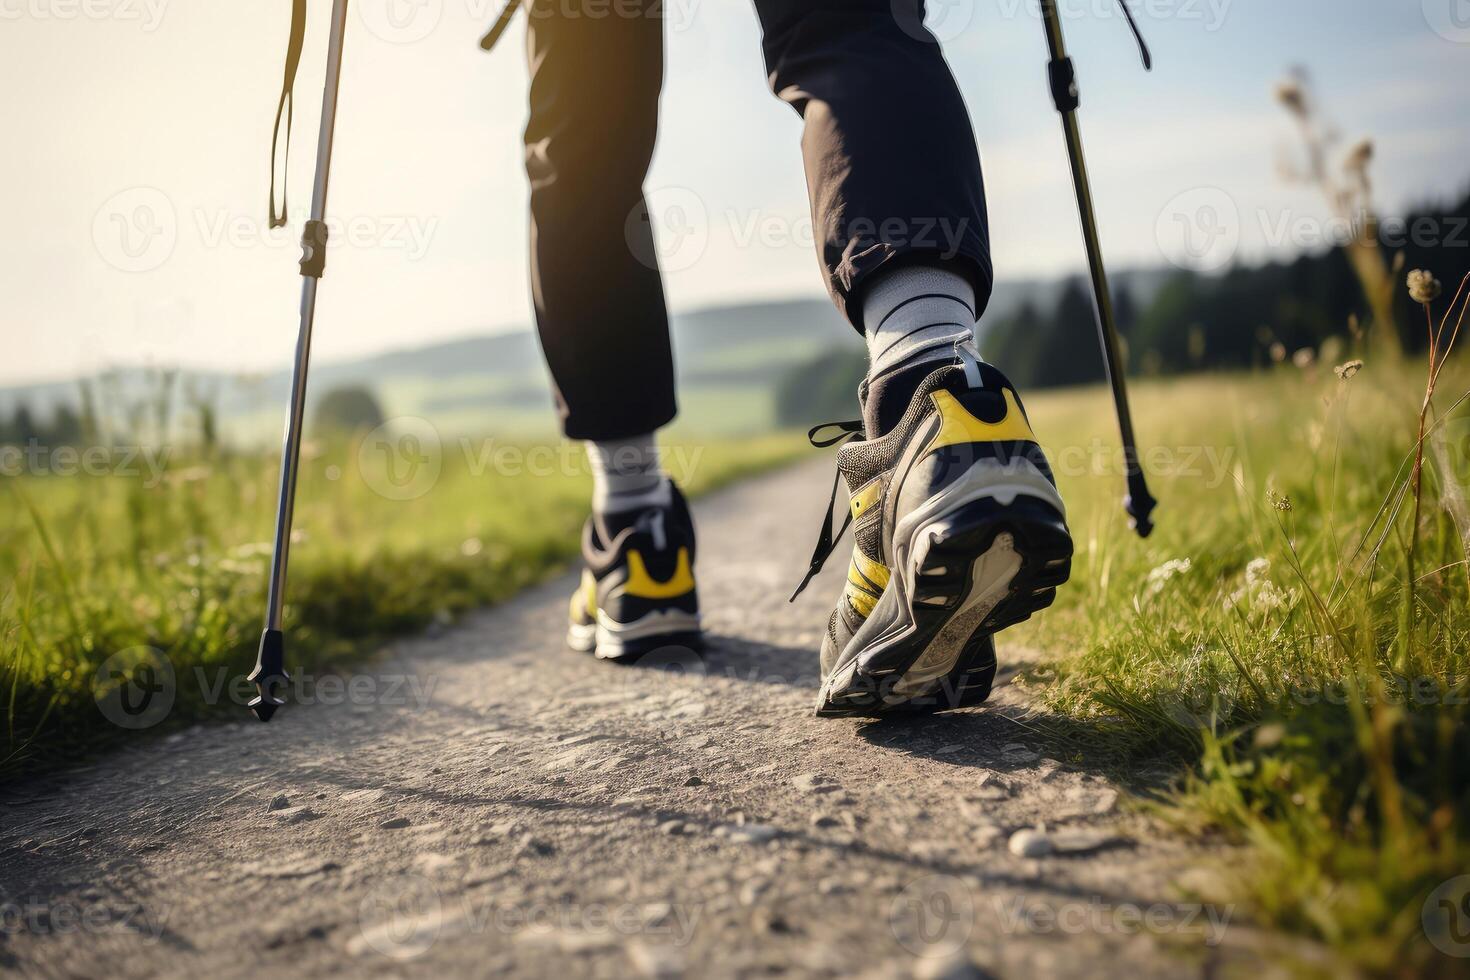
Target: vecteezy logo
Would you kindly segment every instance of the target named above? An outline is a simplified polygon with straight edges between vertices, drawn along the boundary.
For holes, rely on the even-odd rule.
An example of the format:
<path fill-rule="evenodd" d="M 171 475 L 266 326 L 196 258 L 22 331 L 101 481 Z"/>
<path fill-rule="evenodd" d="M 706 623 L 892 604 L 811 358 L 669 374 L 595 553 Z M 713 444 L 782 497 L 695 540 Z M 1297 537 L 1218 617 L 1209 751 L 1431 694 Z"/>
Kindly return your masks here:
<path fill-rule="evenodd" d="M 890 7 L 894 20 L 904 32 L 919 40 L 947 42 L 957 37 L 970 26 L 974 15 L 974 0 L 891 0 Z"/>
<path fill-rule="evenodd" d="M 1239 211 L 1231 195 L 1217 188 L 1196 188 L 1177 195 L 1166 204 L 1156 221 L 1156 241 L 1164 257 L 1174 265 L 1188 270 L 1207 272 L 1222 269 L 1234 259 L 1240 243 L 1241 229 Z"/>
<path fill-rule="evenodd" d="M 1470 958 L 1470 875 L 1461 875 L 1446 881 L 1431 892 L 1422 907 L 1421 922 L 1427 938 L 1439 951 L 1451 957 Z"/>
<path fill-rule="evenodd" d="M 439 25 L 443 12 L 443 0 L 363 0 L 358 7 L 363 22 L 370 32 L 384 41 L 397 44 L 414 43 L 427 37 Z"/>
<path fill-rule="evenodd" d="M 973 929 L 975 916 L 973 897 L 970 888 L 960 879 L 950 875 L 932 874 L 912 880 L 894 900 L 890 908 L 890 928 L 897 941 L 908 951 L 918 956 L 939 958 L 951 956 L 963 949 Z"/>
<path fill-rule="evenodd" d="M 94 244 L 104 261 L 123 272 L 145 272 L 161 267 L 173 253 L 178 237 L 177 218 L 173 204 L 163 192 L 151 187 L 134 187 L 115 194 L 100 207 L 94 216 L 92 231 Z"/>
<path fill-rule="evenodd" d="M 167 717 L 173 705 L 176 693 L 175 674 L 170 660 L 161 652 L 151 647 L 141 646 L 119 651 L 108 658 L 99 666 L 93 678 L 92 692 L 99 709 L 108 720 L 122 728 L 140 730 L 156 725 Z"/>
<path fill-rule="evenodd" d="M 367 434 L 359 446 L 357 455 L 359 474 L 372 490 L 387 499 L 401 501 L 415 499 L 429 492 L 437 482 L 442 468 L 442 445 L 436 428 L 426 419 L 414 416 L 400 416 L 388 420 Z"/>
<path fill-rule="evenodd" d="M 708 244 L 709 234 L 708 213 L 703 201 L 695 192 L 686 188 L 669 187 L 652 191 L 647 197 L 646 208 L 640 205 L 633 208 L 625 222 L 625 239 L 632 253 L 639 262 L 651 268 L 661 268 L 666 271 L 680 271 L 691 267 L 701 258 Z"/>
<path fill-rule="evenodd" d="M 438 937 L 442 926 L 442 900 L 437 886 L 423 875 L 407 874 L 391 878 L 374 888 L 359 906 L 359 935 L 349 942 L 348 950 L 358 955 L 377 953 L 399 961 L 412 959 L 428 951 Z"/>
<path fill-rule="evenodd" d="M 1459 44 L 1470 44 L 1470 0 L 1422 0 L 1422 7 L 1426 21 L 1434 32 L 1446 39 Z"/>

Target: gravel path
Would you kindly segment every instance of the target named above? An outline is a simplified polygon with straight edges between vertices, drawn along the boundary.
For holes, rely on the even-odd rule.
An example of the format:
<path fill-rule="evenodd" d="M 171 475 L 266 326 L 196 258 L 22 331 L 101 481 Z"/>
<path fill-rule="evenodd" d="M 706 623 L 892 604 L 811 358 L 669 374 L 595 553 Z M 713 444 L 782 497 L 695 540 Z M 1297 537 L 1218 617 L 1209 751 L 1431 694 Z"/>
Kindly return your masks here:
<path fill-rule="evenodd" d="M 702 663 L 673 655 L 658 666 L 617 667 L 566 651 L 560 642 L 571 575 L 433 635 L 402 641 L 339 692 L 322 683 L 317 705 L 289 707 L 268 727 L 244 720 L 146 741 L 63 776 L 10 789 L 0 800 L 0 969 L 47 976 L 329 975 L 747 976 L 774 973 L 888 976 L 1205 975 L 1240 967 L 1261 975 L 1251 931 L 1227 905 L 1199 904 L 1213 854 L 1154 829 L 1085 758 L 1034 733 L 1011 671 L 1024 654 L 1003 642 L 997 692 L 987 707 L 914 721 L 820 721 L 812 716 L 818 639 L 846 564 L 837 559 L 798 603 L 788 604 L 831 485 L 828 459 L 755 480 L 699 503 L 701 586 L 713 648 Z"/>

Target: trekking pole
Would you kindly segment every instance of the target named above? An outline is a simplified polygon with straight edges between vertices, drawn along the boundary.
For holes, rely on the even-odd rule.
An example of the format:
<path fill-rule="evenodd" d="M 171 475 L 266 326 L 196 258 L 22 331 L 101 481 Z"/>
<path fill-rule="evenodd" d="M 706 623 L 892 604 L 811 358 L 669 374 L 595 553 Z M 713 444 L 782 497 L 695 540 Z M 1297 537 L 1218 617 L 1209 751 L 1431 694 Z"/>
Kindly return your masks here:
<path fill-rule="evenodd" d="M 1147 537 L 1154 528 L 1150 516 L 1157 503 L 1148 490 L 1136 446 L 1126 387 L 1125 371 L 1105 269 L 1076 111 L 1080 103 L 1074 64 L 1067 54 L 1055 0 L 1039 0 L 1050 53 L 1049 76 L 1053 100 L 1062 120 L 1094 292 L 1096 319 L 1106 374 L 1112 390 L 1125 458 L 1127 493 L 1122 503 L 1138 536 Z M 1124 0 L 1119 3 L 1139 46 L 1146 71 L 1151 69 L 1151 55 Z"/>
<path fill-rule="evenodd" d="M 278 504 L 268 590 L 266 622 L 261 638 L 256 666 L 248 679 L 256 685 L 258 695 L 248 703 L 251 711 L 264 723 L 285 703 L 282 695 L 289 679 L 284 667 L 283 606 L 304 414 L 308 364 L 318 282 L 324 271 L 328 233 L 324 220 L 348 0 L 333 0 L 332 17 L 310 215 L 302 234 L 300 318 L 282 455 Z M 304 36 L 306 0 L 293 0 L 293 15 L 284 86 L 277 115 L 277 132 L 282 108 L 287 110 L 287 154 L 289 160 L 290 108 L 294 78 Z M 278 219 L 274 208 L 274 182 L 271 197 L 271 227 L 285 223 L 285 194 Z M 272 181 L 275 173 L 275 145 L 272 149 Z"/>

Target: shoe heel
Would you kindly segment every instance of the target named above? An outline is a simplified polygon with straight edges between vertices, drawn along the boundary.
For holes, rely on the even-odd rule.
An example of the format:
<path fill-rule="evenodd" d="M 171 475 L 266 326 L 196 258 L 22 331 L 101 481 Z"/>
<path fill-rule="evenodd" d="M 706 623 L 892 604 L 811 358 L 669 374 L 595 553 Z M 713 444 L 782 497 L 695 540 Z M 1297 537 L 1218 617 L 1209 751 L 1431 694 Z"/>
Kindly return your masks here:
<path fill-rule="evenodd" d="M 911 623 L 928 638 L 907 656 L 895 655 L 899 648 L 878 647 L 826 680 L 816 713 L 823 716 L 860 715 L 941 711 L 981 704 L 989 695 L 997 667 L 992 633 L 1026 619 L 1054 601 L 1057 587 L 1068 579 L 1073 545 L 1061 512 L 1043 500 L 1021 494 L 1005 505 L 989 497 L 968 502 L 916 532 L 906 564 L 913 585 L 906 589 Z"/>
<path fill-rule="evenodd" d="M 1006 595 L 997 602 L 979 625 L 978 630 L 991 633 L 1023 621 L 1053 603 L 1057 588 L 1069 579 L 1073 544 L 1062 515 L 1040 499 L 1020 495 L 1004 507 L 989 498 L 970 502 L 923 532 L 925 545 L 914 550 L 914 608 L 949 609 L 969 600 L 974 589 L 985 584 L 974 581 L 976 562 L 998 549 L 1014 551 L 1020 562 L 1007 587 Z"/>

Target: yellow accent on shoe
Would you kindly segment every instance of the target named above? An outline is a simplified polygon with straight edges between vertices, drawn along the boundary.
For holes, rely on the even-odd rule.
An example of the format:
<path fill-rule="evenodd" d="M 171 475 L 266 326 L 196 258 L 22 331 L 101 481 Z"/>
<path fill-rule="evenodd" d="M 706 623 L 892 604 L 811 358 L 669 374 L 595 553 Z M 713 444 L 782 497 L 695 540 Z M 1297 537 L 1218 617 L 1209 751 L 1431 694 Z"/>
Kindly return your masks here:
<path fill-rule="evenodd" d="M 569 607 L 569 618 L 572 623 L 579 624 L 589 621 L 596 621 L 596 581 L 590 570 L 584 568 L 578 589 L 571 595 Z"/>
<path fill-rule="evenodd" d="M 846 597 L 856 611 L 864 618 L 871 614 L 882 592 L 886 587 L 890 578 L 890 571 L 884 566 L 866 557 L 855 547 L 852 562 L 849 567 L 845 592 Z"/>
<path fill-rule="evenodd" d="M 857 520 L 872 509 L 880 501 L 883 487 L 883 482 L 881 478 L 876 478 L 862 488 L 850 498 L 850 508 L 853 519 Z"/>
<path fill-rule="evenodd" d="M 629 575 L 623 591 L 628 595 L 649 600 L 676 598 L 695 590 L 695 584 L 687 548 L 680 548 L 677 555 L 675 572 L 666 582 L 659 582 L 652 578 L 646 567 L 642 555 L 636 550 L 629 550 L 627 555 Z"/>
<path fill-rule="evenodd" d="M 930 395 L 941 418 L 940 428 L 924 451 L 925 454 L 947 446 L 969 443 L 1005 441 L 1036 441 L 1034 434 L 1018 404 L 1014 392 L 1008 388 L 1002 389 L 1007 412 L 999 422 L 991 423 L 975 418 L 950 392 L 940 389 Z"/>
<path fill-rule="evenodd" d="M 862 618 L 867 618 L 872 612 L 878 600 L 862 588 L 854 586 L 850 581 L 845 591 L 846 598 Z"/>
<path fill-rule="evenodd" d="M 890 579 L 890 570 L 885 566 L 869 558 L 855 547 L 853 551 L 852 562 L 857 571 L 870 582 L 881 590 L 886 587 Z"/>
<path fill-rule="evenodd" d="M 871 594 L 875 591 L 874 585 L 863 577 L 855 565 L 850 565 L 848 571 L 847 582 L 852 586 L 862 590 Z"/>

